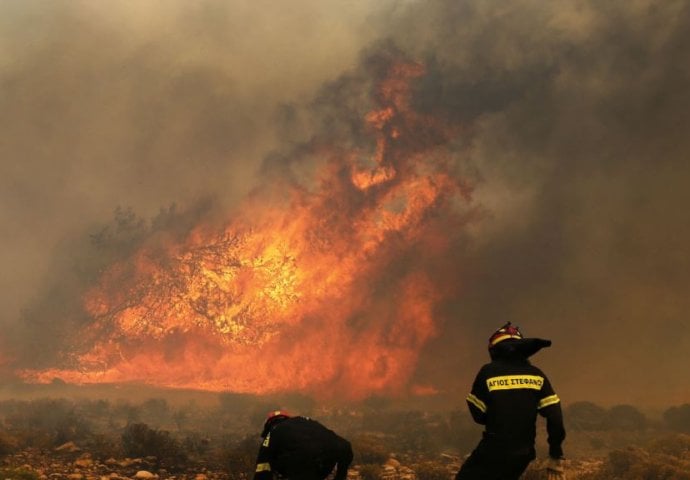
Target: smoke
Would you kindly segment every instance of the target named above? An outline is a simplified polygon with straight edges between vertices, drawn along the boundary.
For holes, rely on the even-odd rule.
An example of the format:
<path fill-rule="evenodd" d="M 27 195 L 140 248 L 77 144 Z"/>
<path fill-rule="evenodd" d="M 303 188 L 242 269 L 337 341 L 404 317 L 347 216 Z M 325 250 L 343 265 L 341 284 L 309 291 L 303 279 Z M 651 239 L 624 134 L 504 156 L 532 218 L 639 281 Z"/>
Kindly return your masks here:
<path fill-rule="evenodd" d="M 464 391 L 485 357 L 485 340 L 494 329 L 510 319 L 530 335 L 553 339 L 554 346 L 536 357 L 565 400 L 659 403 L 682 401 L 690 384 L 683 372 L 690 340 L 683 330 L 688 309 L 690 217 L 684 208 L 690 199 L 687 126 L 689 122 L 690 9 L 684 1 L 534 1 L 496 2 L 488 0 L 358 3 L 342 7 L 313 0 L 285 6 L 252 2 L 121 2 L 107 8 L 83 2 L 3 2 L 0 18 L 0 88 L 1 220 L 4 224 L 2 262 L 10 275 L 3 276 L 3 323 L 17 323 L 19 307 L 37 303 L 70 312 L 61 293 L 53 303 L 45 292 L 72 267 L 85 231 L 96 231 L 117 205 L 130 205 L 147 218 L 174 201 L 186 206 L 212 194 L 222 206 L 235 204 L 262 178 L 300 174 L 311 165 L 300 154 L 307 139 L 358 139 L 366 103 L 364 84 L 376 75 L 377 52 L 392 52 L 424 62 L 428 73 L 414 85 L 414 107 L 456 126 L 457 171 L 476 182 L 473 203 L 485 213 L 466 233 L 448 232 L 455 242 L 446 263 L 428 267 L 455 292 L 436 312 L 444 332 L 428 345 L 415 375 L 418 384 L 431 384 L 454 395 Z M 138 242 L 135 238 L 118 250 L 123 252 Z M 196 215 L 208 214 L 209 208 L 197 208 Z"/>
<path fill-rule="evenodd" d="M 424 376 L 431 375 L 442 358 L 454 358 L 454 369 L 465 385 L 472 379 L 469 366 L 483 356 L 485 336 L 508 319 L 523 327 L 527 334 L 554 339 L 554 348 L 536 357 L 568 400 L 594 398 L 603 401 L 669 402 L 686 400 L 687 381 L 681 380 L 689 340 L 682 326 L 687 313 L 689 216 L 684 207 L 690 198 L 686 187 L 690 166 L 687 161 L 690 96 L 687 91 L 690 8 L 686 3 L 564 1 L 554 2 L 441 2 L 413 6 L 413 13 L 400 19 L 405 27 L 396 40 L 435 67 L 418 96 L 422 108 L 473 125 L 471 157 L 483 179 L 474 198 L 491 212 L 455 260 L 465 285 L 464 296 L 447 309 L 449 335 L 430 346 Z"/>
<path fill-rule="evenodd" d="M 0 175 L 0 219 L 3 223 L 1 261 L 8 274 L 1 279 L 3 324 L 14 321 L 28 301 L 37 295 L 47 276 L 64 277 L 64 265 L 54 266 L 59 245 L 99 229 L 118 206 L 131 207 L 146 219 L 174 202 L 184 206 L 200 197 L 213 196 L 225 205 L 232 205 L 255 185 L 255 173 L 265 154 L 275 147 L 275 128 L 281 117 L 278 105 L 310 95 L 325 80 L 333 78 L 355 61 L 358 49 L 373 35 L 368 21 L 373 10 L 356 5 L 324 7 L 323 2 L 308 0 L 288 5 L 245 1 L 207 1 L 200 2 L 168 1 L 124 1 L 102 4 L 84 1 L 29 2 L 3 2 L 0 9 L 0 154 L 3 160 Z"/>

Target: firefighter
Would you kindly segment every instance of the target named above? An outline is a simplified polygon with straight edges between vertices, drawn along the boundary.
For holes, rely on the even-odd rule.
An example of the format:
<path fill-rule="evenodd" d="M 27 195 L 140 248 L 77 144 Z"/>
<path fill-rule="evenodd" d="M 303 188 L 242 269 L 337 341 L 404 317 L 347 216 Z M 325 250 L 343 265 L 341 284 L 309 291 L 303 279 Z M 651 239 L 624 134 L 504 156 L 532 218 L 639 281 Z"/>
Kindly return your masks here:
<path fill-rule="evenodd" d="M 551 345 L 550 341 L 537 338 L 524 338 L 518 327 L 508 322 L 490 337 L 488 346 L 491 362 L 481 368 L 466 399 L 474 421 L 485 426 L 482 439 L 457 473 L 456 480 L 517 480 L 535 457 L 536 418 L 538 413 L 545 417 L 549 448 L 548 477 L 552 479 L 564 479 L 562 443 L 565 437 L 560 400 L 544 373 L 529 362 L 528 358 L 540 350 Z"/>
<path fill-rule="evenodd" d="M 278 410 L 269 413 L 261 435 L 263 439 L 257 458 L 254 480 L 269 480 L 274 478 L 274 473 L 278 478 L 290 480 L 323 480 L 337 467 L 334 480 L 346 480 L 349 465 L 354 458 L 350 443 L 318 422 L 307 417 L 291 416 L 284 411 Z"/>

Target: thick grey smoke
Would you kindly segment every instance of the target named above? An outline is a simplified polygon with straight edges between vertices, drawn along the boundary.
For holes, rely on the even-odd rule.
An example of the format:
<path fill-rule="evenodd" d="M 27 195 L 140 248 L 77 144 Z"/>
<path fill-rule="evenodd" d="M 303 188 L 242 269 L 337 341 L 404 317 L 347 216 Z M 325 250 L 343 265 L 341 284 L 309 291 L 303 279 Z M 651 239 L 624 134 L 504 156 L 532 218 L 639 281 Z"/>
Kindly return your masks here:
<path fill-rule="evenodd" d="M 1 298 L 0 323 L 14 322 L 20 311 L 42 289 L 46 275 L 64 276 L 64 270 L 49 265 L 55 261 L 65 267 L 71 260 L 56 258 L 55 248 L 100 228 L 117 206 L 130 207 L 147 219 L 174 202 L 183 205 L 211 195 L 224 204 L 232 204 L 250 189 L 263 156 L 275 146 L 275 128 L 282 103 L 298 101 L 354 63 L 359 49 L 373 37 L 371 18 L 376 10 L 367 5 L 327 5 L 317 0 L 293 2 L 217 1 L 114 2 L 50 1 L 3 1 L 0 9 L 0 220 L 3 224 L 0 257 L 5 273 L 0 281 Z"/>
<path fill-rule="evenodd" d="M 687 401 L 688 380 L 682 373 L 688 361 L 689 336 L 684 332 L 688 310 L 690 219 L 688 206 L 690 98 L 690 5 L 686 2 L 626 2 L 562 1 L 550 2 L 436 1 L 415 5 L 401 18 L 404 28 L 394 37 L 406 49 L 426 58 L 431 70 L 417 97 L 421 107 L 468 124 L 474 134 L 469 155 L 483 178 L 474 197 L 490 212 L 455 260 L 464 285 L 462 297 L 447 312 L 452 341 L 431 345 L 424 374 L 433 374 L 441 358 L 454 358 L 455 370 L 466 385 L 472 379 L 467 367 L 484 356 L 484 338 L 507 319 L 522 326 L 527 334 L 554 339 L 554 347 L 537 358 L 554 376 L 567 398 L 666 403 Z"/>
<path fill-rule="evenodd" d="M 485 213 L 460 239 L 446 265 L 434 267 L 458 294 L 437 313 L 444 322 L 443 333 L 429 347 L 416 374 L 421 383 L 433 383 L 452 394 L 464 392 L 485 355 L 485 341 L 491 331 L 510 319 L 528 334 L 554 339 L 554 347 L 536 357 L 565 399 L 667 404 L 684 401 L 690 382 L 684 374 L 690 338 L 683 330 L 688 309 L 690 222 L 688 211 L 690 96 L 690 7 L 685 1 L 536 1 L 450 0 L 348 3 L 305 1 L 287 7 L 277 2 L 120 2 L 105 9 L 86 2 L 3 2 L 0 18 L 0 137 L 3 240 L 2 322 L 15 323 L 20 306 L 28 305 L 73 264 L 69 258 L 54 258 L 59 242 L 83 242 L 84 232 L 108 219 L 116 205 L 130 205 L 147 217 L 173 202 L 188 206 L 212 194 L 224 205 L 235 203 L 258 180 L 254 175 L 263 163 L 262 175 L 295 173 L 284 166 L 296 144 L 315 135 L 337 135 L 361 119 L 358 53 L 370 63 L 378 51 L 395 52 L 424 62 L 429 73 L 415 85 L 414 106 L 459 127 L 458 164 L 477 183 L 473 202 Z M 137 224 L 122 210 L 117 224 L 124 228 Z"/>

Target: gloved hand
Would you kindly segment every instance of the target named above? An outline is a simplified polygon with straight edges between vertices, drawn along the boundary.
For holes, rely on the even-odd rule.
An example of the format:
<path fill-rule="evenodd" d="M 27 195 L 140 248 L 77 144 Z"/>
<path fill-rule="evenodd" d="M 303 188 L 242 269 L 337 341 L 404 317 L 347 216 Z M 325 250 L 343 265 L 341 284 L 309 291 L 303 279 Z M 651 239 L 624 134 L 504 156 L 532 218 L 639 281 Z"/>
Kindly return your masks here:
<path fill-rule="evenodd" d="M 563 458 L 556 458 L 550 457 L 546 465 L 547 477 L 548 480 L 566 480 L 565 470 L 564 465 L 565 462 Z"/>

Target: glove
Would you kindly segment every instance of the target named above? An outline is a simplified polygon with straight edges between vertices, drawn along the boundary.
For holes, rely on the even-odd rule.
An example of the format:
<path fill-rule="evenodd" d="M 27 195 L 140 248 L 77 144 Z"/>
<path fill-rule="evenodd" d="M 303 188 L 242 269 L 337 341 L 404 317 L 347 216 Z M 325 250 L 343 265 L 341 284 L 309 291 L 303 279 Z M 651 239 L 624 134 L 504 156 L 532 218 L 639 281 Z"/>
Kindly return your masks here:
<path fill-rule="evenodd" d="M 556 458 L 550 457 L 546 465 L 547 477 L 548 480 L 566 480 L 565 470 L 564 465 L 565 462 L 563 458 Z"/>

